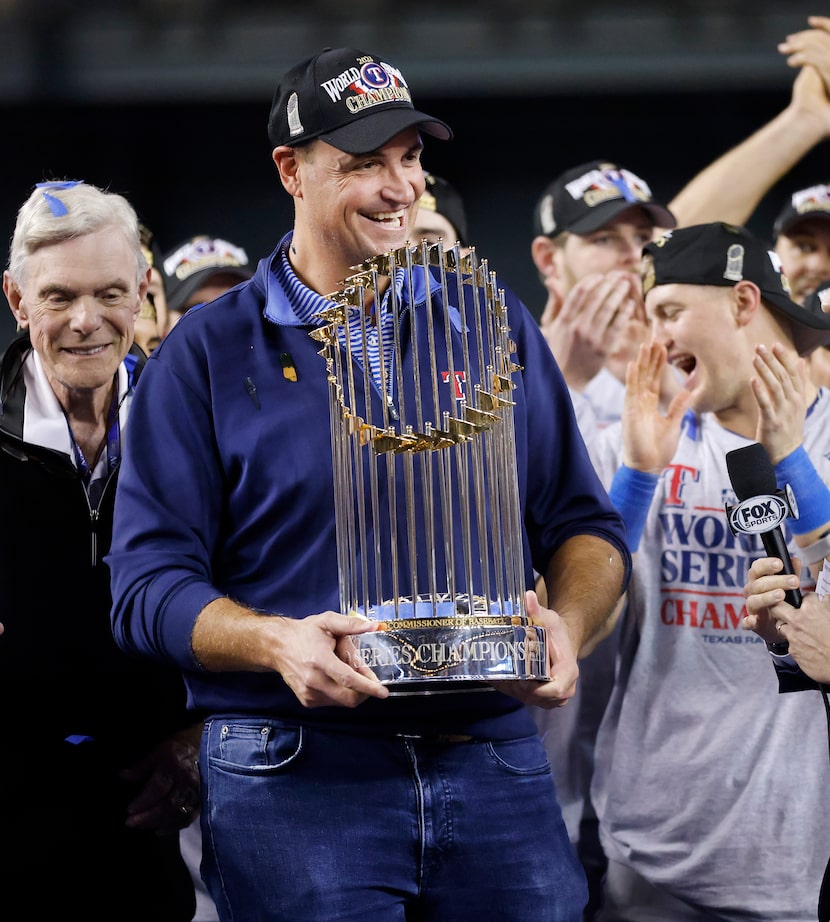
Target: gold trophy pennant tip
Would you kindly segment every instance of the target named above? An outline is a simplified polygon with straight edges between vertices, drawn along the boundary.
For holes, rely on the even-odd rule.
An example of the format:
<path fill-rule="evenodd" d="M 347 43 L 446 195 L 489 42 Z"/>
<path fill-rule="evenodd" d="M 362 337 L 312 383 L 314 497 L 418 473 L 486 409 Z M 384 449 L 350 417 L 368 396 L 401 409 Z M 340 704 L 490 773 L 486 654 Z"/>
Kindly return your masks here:
<path fill-rule="evenodd" d="M 376 454 L 391 453 L 398 453 L 409 450 L 414 450 L 415 440 L 410 437 L 391 432 L 381 429 L 372 441 L 372 447 Z"/>
<path fill-rule="evenodd" d="M 493 424 L 499 421 L 500 417 L 496 414 L 468 406 L 464 406 L 464 415 L 467 420 L 474 423 L 478 426 L 485 427 L 492 427 Z"/>
<path fill-rule="evenodd" d="M 479 391 L 478 396 L 479 402 L 483 410 L 488 411 L 498 410 L 504 407 L 513 406 L 514 402 L 497 394 L 492 394 L 485 391 Z"/>
<path fill-rule="evenodd" d="M 447 428 L 452 438 L 458 442 L 470 440 L 476 432 L 482 431 L 484 427 L 478 426 L 474 422 L 453 417 L 447 421 Z"/>

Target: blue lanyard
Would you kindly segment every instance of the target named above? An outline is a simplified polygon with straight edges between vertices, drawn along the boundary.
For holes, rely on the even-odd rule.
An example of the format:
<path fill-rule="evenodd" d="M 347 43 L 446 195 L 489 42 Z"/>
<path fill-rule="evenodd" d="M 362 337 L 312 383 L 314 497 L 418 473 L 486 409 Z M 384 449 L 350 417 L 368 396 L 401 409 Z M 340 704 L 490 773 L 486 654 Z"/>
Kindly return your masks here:
<path fill-rule="evenodd" d="M 119 411 L 120 405 L 117 392 L 117 379 L 108 417 L 108 425 L 106 437 L 107 467 L 107 475 L 111 474 L 119 464 L 121 455 Z M 91 481 L 92 471 L 98 460 L 98 455 L 93 459 L 91 468 L 75 438 L 68 417 L 64 411 L 66 421 L 76 465 L 81 474 L 84 485 L 88 488 Z"/>

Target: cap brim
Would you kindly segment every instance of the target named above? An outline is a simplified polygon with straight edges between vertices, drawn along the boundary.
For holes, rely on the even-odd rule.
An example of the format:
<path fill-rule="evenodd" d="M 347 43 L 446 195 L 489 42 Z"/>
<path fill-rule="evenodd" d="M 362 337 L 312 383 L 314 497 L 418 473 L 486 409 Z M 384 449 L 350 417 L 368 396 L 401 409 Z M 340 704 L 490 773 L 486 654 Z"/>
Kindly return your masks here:
<path fill-rule="evenodd" d="M 380 112 L 368 112 L 366 116 L 334 130 L 322 133 L 317 137 L 340 150 L 355 155 L 369 153 L 382 147 L 397 134 L 411 127 L 417 127 L 422 131 L 441 140 L 449 140 L 452 136 L 452 130 L 443 122 L 416 110 L 406 107 L 388 108 Z"/>
<path fill-rule="evenodd" d="M 675 218 L 669 210 L 663 206 L 653 202 L 632 202 L 621 199 L 616 199 L 596 206 L 588 213 L 568 227 L 564 229 L 572 233 L 581 234 L 587 234 L 599 229 L 624 212 L 631 209 L 638 208 L 645 210 L 650 216 L 656 227 L 671 229 L 675 227 L 677 223 Z"/>
<path fill-rule="evenodd" d="M 174 291 L 167 295 L 168 310 L 179 311 L 183 310 L 183 306 L 193 293 L 208 283 L 213 276 L 228 275 L 237 277 L 241 282 L 252 277 L 252 271 L 245 267 L 237 266 L 215 266 L 198 270 L 181 283 Z"/>
<path fill-rule="evenodd" d="M 801 357 L 807 355 L 818 347 L 830 344 L 830 315 L 799 305 L 778 292 L 772 292 L 762 289 L 761 293 L 763 300 L 792 321 L 793 342 L 797 352 Z"/>

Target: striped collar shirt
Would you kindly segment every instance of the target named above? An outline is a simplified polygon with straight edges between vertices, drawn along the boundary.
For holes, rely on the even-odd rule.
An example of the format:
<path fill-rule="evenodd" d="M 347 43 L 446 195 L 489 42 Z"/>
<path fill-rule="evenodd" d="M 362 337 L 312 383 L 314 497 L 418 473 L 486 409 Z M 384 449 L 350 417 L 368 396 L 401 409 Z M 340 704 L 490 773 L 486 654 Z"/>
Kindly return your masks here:
<path fill-rule="evenodd" d="M 390 398 L 394 367 L 394 318 L 388 305 L 391 288 L 382 296 L 380 308 L 380 337 L 375 323 L 367 325 L 367 349 L 370 371 L 375 382 L 383 393 Z M 304 284 L 293 269 L 288 258 L 289 237 L 284 242 L 274 266 L 276 278 L 284 290 L 294 312 L 301 323 L 316 326 L 322 325 L 319 314 L 332 306 L 332 302 Z M 357 312 L 352 311 L 349 322 L 349 334 L 351 354 L 360 364 L 363 354 L 361 320 Z M 400 305 L 403 291 L 405 272 L 399 268 L 395 273 L 394 286 Z M 382 382 L 380 355 L 382 348 L 387 382 Z M 341 344 L 346 347 L 346 332 L 341 328 L 338 333 Z"/>

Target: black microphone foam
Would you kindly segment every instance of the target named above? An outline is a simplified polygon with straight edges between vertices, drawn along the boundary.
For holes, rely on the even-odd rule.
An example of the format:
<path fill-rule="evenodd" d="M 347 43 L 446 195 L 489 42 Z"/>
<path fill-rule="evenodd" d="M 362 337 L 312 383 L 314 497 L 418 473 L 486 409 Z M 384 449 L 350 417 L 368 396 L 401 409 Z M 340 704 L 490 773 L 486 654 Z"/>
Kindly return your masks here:
<path fill-rule="evenodd" d="M 757 495 L 774 494 L 778 489 L 775 473 L 767 452 L 763 445 L 757 442 L 726 453 L 726 462 L 731 483 L 738 500 L 741 501 Z"/>
<path fill-rule="evenodd" d="M 726 453 L 727 468 L 733 489 L 739 502 L 756 497 L 770 496 L 780 493 L 778 487 L 774 469 L 766 449 L 759 443 L 753 443 L 749 445 Z M 782 529 L 777 525 L 769 530 L 760 533 L 767 556 L 780 558 L 784 565 L 783 572 L 787 574 L 795 573 Z M 794 607 L 799 608 L 803 599 L 800 589 L 786 590 L 785 600 Z"/>

